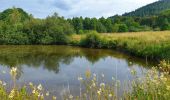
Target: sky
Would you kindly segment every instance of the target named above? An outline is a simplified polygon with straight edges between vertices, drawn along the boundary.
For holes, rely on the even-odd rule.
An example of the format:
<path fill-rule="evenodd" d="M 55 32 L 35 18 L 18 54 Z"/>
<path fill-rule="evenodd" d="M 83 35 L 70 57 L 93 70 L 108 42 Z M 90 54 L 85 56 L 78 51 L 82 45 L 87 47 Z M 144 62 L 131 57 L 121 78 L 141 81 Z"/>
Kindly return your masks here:
<path fill-rule="evenodd" d="M 69 18 L 81 16 L 86 17 L 96 17 L 98 18 L 104 16 L 102 17 L 107 17 L 112 16 L 116 14 L 118 14 L 120 15 L 126 12 L 134 11 L 136 9 L 145 5 L 159 0 L 0 0 L 0 12 L 8 8 L 14 7 L 18 7 L 23 9 L 27 12 L 31 14 L 33 14 L 34 17 L 40 18 L 44 18 L 48 16 L 48 15 L 52 15 L 55 11 L 56 12 L 61 16 L 65 16 L 63 17 Z"/>

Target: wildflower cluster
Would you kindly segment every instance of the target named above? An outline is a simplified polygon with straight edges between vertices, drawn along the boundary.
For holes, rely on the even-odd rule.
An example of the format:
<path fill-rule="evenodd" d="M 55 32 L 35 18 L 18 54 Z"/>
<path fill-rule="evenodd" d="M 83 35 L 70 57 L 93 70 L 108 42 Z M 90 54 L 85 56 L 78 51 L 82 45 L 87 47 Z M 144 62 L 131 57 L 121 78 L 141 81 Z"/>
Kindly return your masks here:
<path fill-rule="evenodd" d="M 102 82 L 99 82 L 98 80 L 98 76 L 94 73 L 95 74 L 91 74 L 91 71 L 87 70 L 89 71 L 86 71 L 85 75 L 86 77 L 84 78 L 80 76 L 79 75 L 78 79 L 83 86 L 84 89 L 85 87 L 85 90 L 79 92 L 83 93 L 78 96 L 70 96 L 73 98 L 70 98 L 69 94 L 65 99 L 72 99 L 70 100 L 74 99 L 73 100 L 75 99 L 80 100 L 78 99 L 82 100 L 80 99 L 87 100 L 112 100 L 116 98 L 116 96 L 114 92 L 114 89 L 116 88 L 113 88 L 117 86 L 115 84 L 114 86 L 106 84 L 106 82 L 104 82 L 104 76 L 105 78 L 104 74 L 101 74 Z"/>
<path fill-rule="evenodd" d="M 44 100 L 45 98 L 49 98 L 50 93 L 47 90 L 47 92 L 44 90 L 42 85 L 40 84 L 37 86 L 30 82 L 27 86 L 25 84 L 22 88 L 21 86 L 21 89 L 17 88 L 16 84 L 16 80 L 17 70 L 18 72 L 17 68 L 13 67 L 12 67 L 10 71 L 10 74 L 14 83 L 12 84 L 14 85 L 10 92 L 8 92 L 10 93 L 6 92 L 6 86 L 7 84 L 3 81 L 0 80 L 0 98 L 3 100 Z M 56 97 L 54 96 L 50 99 L 52 100 L 56 100 Z M 31 92 L 28 92 L 27 89 L 31 90 Z"/>
<path fill-rule="evenodd" d="M 112 84 L 107 84 L 104 79 L 105 75 L 102 73 L 100 77 L 94 73 L 93 75 L 88 69 L 85 74 L 85 78 L 79 76 L 78 79 L 80 82 L 80 95 L 76 96 L 74 96 L 70 93 L 62 98 L 65 100 L 113 100 L 117 99 L 134 100 L 168 100 L 170 97 L 170 75 L 168 71 L 169 71 L 169 66 L 166 62 L 162 61 L 159 66 L 162 66 L 163 71 L 159 72 L 155 67 L 146 72 L 144 77 L 137 77 L 137 74 L 135 70 L 131 70 L 131 74 L 135 76 L 135 79 L 130 82 L 129 81 L 130 87 L 127 87 L 131 90 L 129 91 L 123 91 L 124 93 L 125 94 L 120 97 L 118 97 L 116 93 L 119 91 L 121 84 L 119 80 L 116 80 L 113 76 L 112 79 Z M 14 84 L 14 85 L 10 92 L 6 92 L 6 85 L 9 85 L 5 82 L 0 80 L 0 99 L 5 100 L 42 100 L 51 98 L 53 100 L 58 99 L 54 96 L 50 97 L 50 93 L 44 89 L 42 85 L 40 84 L 37 86 L 30 82 L 29 84 L 22 87 L 21 89 L 17 88 L 16 83 L 17 68 L 13 67 L 14 68 L 11 68 L 10 74 L 13 80 Z M 29 89 L 31 92 L 26 91 Z M 116 89 L 117 91 L 114 90 Z"/>
<path fill-rule="evenodd" d="M 126 93 L 126 96 L 123 98 L 133 100 L 133 99 L 150 100 L 168 100 L 169 97 L 170 99 L 170 85 L 169 83 L 170 81 L 168 77 L 169 77 L 169 74 L 163 72 L 159 73 L 157 69 L 154 67 L 145 74 L 145 77 L 141 78 L 137 78 L 133 80 L 132 85 L 132 92 L 130 93 Z"/>
<path fill-rule="evenodd" d="M 102 72 L 101 77 L 103 79 L 99 79 L 99 77 L 95 74 L 92 75 L 90 71 L 86 71 L 85 76 L 87 77 L 83 78 L 79 76 L 78 79 L 85 89 L 79 96 L 70 96 L 73 98 L 68 98 L 70 97 L 69 95 L 66 99 L 89 100 L 113 100 L 118 99 L 131 100 L 169 100 L 170 96 L 170 76 L 168 72 L 164 70 L 163 72 L 159 72 L 156 67 L 154 67 L 149 70 L 150 71 L 145 72 L 143 77 L 137 77 L 137 74 L 135 70 L 131 70 L 131 73 L 134 77 L 134 79 L 129 82 L 128 81 L 129 87 L 126 87 L 130 90 L 123 89 L 123 93 L 124 93 L 122 96 L 118 97 L 116 93 L 117 92 L 120 90 L 120 81 L 116 80 L 113 76 L 112 79 L 112 84 L 107 84 L 104 80 L 105 75 Z M 168 68 L 169 64 L 165 64 L 165 62 L 163 62 L 159 65 L 162 66 L 167 66 L 164 68 Z M 117 91 L 114 90 L 117 89 Z"/>
<path fill-rule="evenodd" d="M 170 66 L 169 62 L 168 62 L 164 60 L 159 62 L 161 63 L 158 65 L 158 68 L 165 73 L 170 74 Z"/>

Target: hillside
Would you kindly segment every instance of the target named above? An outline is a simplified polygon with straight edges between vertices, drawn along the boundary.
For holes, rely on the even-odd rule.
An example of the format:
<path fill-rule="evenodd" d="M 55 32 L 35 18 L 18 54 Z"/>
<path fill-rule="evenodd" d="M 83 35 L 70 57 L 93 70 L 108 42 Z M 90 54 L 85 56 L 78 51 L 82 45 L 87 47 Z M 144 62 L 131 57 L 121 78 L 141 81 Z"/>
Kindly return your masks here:
<path fill-rule="evenodd" d="M 138 9 L 137 9 L 134 11 L 127 13 L 126 13 L 121 16 L 134 16 L 141 17 L 146 16 L 157 15 L 163 11 L 166 10 L 170 9 L 170 0 L 159 0 L 159 1 L 149 4 Z"/>

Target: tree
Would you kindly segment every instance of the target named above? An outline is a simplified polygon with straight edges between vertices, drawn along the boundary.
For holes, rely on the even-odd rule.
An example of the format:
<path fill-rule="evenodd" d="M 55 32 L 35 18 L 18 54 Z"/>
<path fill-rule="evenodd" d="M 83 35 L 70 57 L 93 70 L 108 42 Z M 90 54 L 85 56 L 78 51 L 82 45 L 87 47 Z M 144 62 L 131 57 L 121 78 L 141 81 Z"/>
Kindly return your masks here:
<path fill-rule="evenodd" d="M 162 22 L 160 28 L 161 26 L 161 30 L 170 30 L 170 23 L 169 23 L 167 18 L 164 18 Z"/>
<path fill-rule="evenodd" d="M 112 30 L 112 26 L 113 28 L 112 21 L 109 17 L 107 20 L 106 18 L 105 25 L 107 32 L 110 32 L 111 34 Z"/>
<path fill-rule="evenodd" d="M 91 24 L 90 26 L 91 23 L 91 19 L 87 17 L 83 20 L 83 26 L 85 30 L 90 30 L 91 28 L 90 29 Z"/>
<path fill-rule="evenodd" d="M 106 33 L 107 31 L 104 25 L 99 21 L 98 20 L 96 28 L 97 32 L 102 33 Z"/>
<path fill-rule="evenodd" d="M 90 27 L 91 30 L 96 30 L 97 26 L 97 19 L 96 18 L 92 18 L 91 20 Z"/>
<path fill-rule="evenodd" d="M 79 33 L 80 30 L 83 30 L 83 21 L 82 17 L 78 18 L 78 17 L 72 19 L 73 21 L 73 25 L 76 32 L 77 33 Z"/>
<path fill-rule="evenodd" d="M 119 27 L 118 32 L 128 32 L 128 26 L 127 28 L 126 24 L 119 24 Z"/>

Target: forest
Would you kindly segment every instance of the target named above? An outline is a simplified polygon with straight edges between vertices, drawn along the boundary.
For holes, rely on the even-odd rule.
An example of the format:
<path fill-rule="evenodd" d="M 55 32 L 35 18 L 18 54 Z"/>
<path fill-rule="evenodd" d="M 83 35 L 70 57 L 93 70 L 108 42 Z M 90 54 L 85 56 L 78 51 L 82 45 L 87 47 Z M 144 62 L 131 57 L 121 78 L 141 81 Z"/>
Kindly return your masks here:
<path fill-rule="evenodd" d="M 127 13 L 123 14 L 123 16 L 135 16 L 142 17 L 149 16 L 158 15 L 163 11 L 170 9 L 170 0 L 159 0 L 155 2 L 142 7 L 137 9 L 134 11 Z"/>

